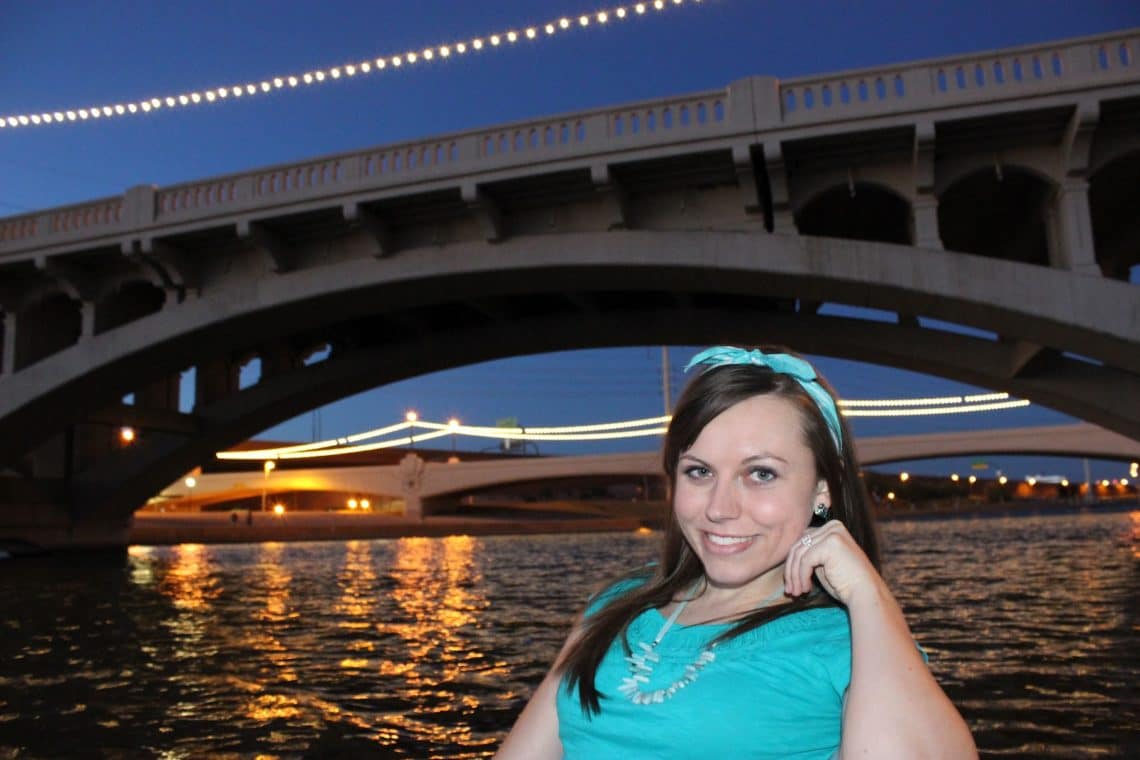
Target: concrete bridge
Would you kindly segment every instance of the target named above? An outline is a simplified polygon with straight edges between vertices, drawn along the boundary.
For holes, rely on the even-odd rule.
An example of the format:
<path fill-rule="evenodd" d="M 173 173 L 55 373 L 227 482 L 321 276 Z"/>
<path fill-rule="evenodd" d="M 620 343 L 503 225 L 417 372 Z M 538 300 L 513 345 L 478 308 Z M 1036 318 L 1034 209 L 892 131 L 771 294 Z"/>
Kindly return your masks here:
<path fill-rule="evenodd" d="M 325 157 L 161 188 L 141 185 L 115 197 L 0 220 L 0 467 L 0 533 L 58 546 L 122 544 L 130 513 L 163 486 L 223 448 L 304 411 L 380 384 L 497 357 L 581 347 L 673 343 L 783 343 L 801 351 L 882 363 L 1010 392 L 1135 439 L 1140 430 L 1140 290 L 1127 279 L 1140 260 L 1140 31 L 1132 30 L 1097 37 L 784 81 L 755 76 L 717 90 L 556 116 Z M 179 403 L 179 373 L 195 368 L 194 402 Z M 113 435 L 120 423 L 140 429 L 140 440 L 124 450 Z M 877 308 L 889 319 L 840 316 L 843 306 Z M 261 377 L 242 388 L 238 370 L 257 358 Z"/>
<path fill-rule="evenodd" d="M 610 475 L 663 477 L 659 452 L 653 452 L 532 458 L 511 458 L 443 463 L 426 462 L 412 451 L 397 465 L 339 467 L 277 470 L 267 479 L 261 471 L 201 474 L 191 490 L 180 480 L 163 490 L 168 495 L 203 503 L 269 494 L 315 491 L 401 498 L 408 517 L 420 517 L 430 513 L 432 500 L 514 483 Z M 981 454 L 1048 455 L 1140 460 L 1140 441 L 1088 424 L 1080 424 L 966 432 L 870 437 L 855 441 L 863 465 L 918 459 Z"/>

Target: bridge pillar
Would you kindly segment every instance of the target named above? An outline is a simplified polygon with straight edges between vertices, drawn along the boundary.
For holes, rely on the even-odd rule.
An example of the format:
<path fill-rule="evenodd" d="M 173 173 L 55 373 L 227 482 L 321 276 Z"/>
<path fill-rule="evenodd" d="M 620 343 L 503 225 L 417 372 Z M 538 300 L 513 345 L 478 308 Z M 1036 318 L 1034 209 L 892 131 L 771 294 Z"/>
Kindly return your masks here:
<path fill-rule="evenodd" d="M 16 314 L 10 311 L 6 311 L 4 316 L 3 331 L 4 329 L 2 355 L 0 355 L 0 375 L 13 373 L 15 364 L 16 328 Z"/>
<path fill-rule="evenodd" d="M 422 520 L 424 516 L 424 509 L 422 493 L 422 488 L 425 463 L 419 456 L 413 453 L 409 453 L 399 462 L 400 485 L 405 505 L 405 517 L 411 519 Z"/>
<path fill-rule="evenodd" d="M 0 550 L 16 551 L 30 549 L 57 551 L 91 551 L 112 549 L 123 550 L 128 546 L 132 516 L 111 519 L 104 515 L 88 516 L 76 515 L 70 507 L 63 505 L 58 501 L 45 502 L 33 497 L 0 502 Z"/>
<path fill-rule="evenodd" d="M 218 358 L 206 362 L 197 366 L 195 378 L 195 408 L 198 409 L 211 403 L 225 398 L 236 392 L 239 387 L 240 367 L 226 358 Z"/>
<path fill-rule="evenodd" d="M 261 361 L 261 378 L 269 378 L 296 369 L 301 363 L 295 351 L 283 343 L 276 343 L 261 350 L 259 354 Z"/>
<path fill-rule="evenodd" d="M 1054 206 L 1049 225 L 1049 249 L 1051 264 L 1055 267 L 1077 273 L 1099 275 L 1100 269 L 1096 262 L 1092 231 L 1091 214 L 1088 199 L 1089 184 L 1082 179 L 1069 179 L 1064 181 L 1056 190 Z"/>
<path fill-rule="evenodd" d="M 135 394 L 135 405 L 140 408 L 149 408 L 175 411 L 179 410 L 180 390 L 180 374 L 169 375 L 138 390 Z"/>
<path fill-rule="evenodd" d="M 80 302 L 81 327 L 79 340 L 81 341 L 89 339 L 95 335 L 96 313 L 96 304 L 92 301 L 85 301 Z"/>
<path fill-rule="evenodd" d="M 943 246 L 940 236 L 937 213 L 938 201 L 935 196 L 921 195 L 912 202 L 912 237 L 915 247 L 942 250 Z"/>
<path fill-rule="evenodd" d="M 776 143 L 764 142 L 763 153 L 769 184 L 772 217 L 769 221 L 772 233 L 797 234 L 788 185 L 787 172 L 780 145 Z"/>

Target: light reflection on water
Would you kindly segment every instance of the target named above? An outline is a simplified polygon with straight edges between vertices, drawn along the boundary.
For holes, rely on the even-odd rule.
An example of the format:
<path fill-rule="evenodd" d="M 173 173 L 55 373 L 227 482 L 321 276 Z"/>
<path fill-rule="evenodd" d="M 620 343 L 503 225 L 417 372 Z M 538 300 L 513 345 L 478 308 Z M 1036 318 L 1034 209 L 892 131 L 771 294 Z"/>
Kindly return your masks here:
<path fill-rule="evenodd" d="M 655 555 L 656 535 L 600 534 L 213 546 L 135 547 L 127 557 L 104 561 L 44 558 L 0 564 L 0 756 L 198 757 L 203 755 L 266 756 L 488 757 L 549 664 L 586 595 L 604 580 Z M 1140 598 L 1140 512 L 1003 519 L 896 522 L 884 525 L 887 573 L 940 680 L 968 718 L 986 758 L 1140 757 L 1135 727 L 1138 717 L 1137 603 Z"/>

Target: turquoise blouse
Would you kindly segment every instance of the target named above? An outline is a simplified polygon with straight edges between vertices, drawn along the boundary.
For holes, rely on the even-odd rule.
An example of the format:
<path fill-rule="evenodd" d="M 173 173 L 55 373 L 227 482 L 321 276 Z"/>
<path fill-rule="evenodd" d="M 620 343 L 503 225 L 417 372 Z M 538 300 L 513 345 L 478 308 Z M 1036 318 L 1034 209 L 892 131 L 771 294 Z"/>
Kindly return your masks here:
<path fill-rule="evenodd" d="M 599 666 L 595 683 L 602 694 L 600 714 L 588 718 L 581 709 L 576 689 L 560 688 L 557 699 L 560 738 L 566 760 L 628 760 L 632 758 L 772 758 L 830 759 L 839 747 L 843 698 L 850 680 L 851 660 L 850 626 L 846 611 L 838 607 L 805 610 L 776 620 L 715 647 L 715 660 L 702 669 L 695 681 L 664 702 L 646 705 L 633 704 L 617 689 L 630 670 L 620 643 L 615 641 Z M 711 639 L 728 628 L 727 624 L 685 626 L 675 623 L 655 650 L 660 659 L 642 690 L 649 692 L 665 688 L 681 678 Z M 639 641 L 651 642 L 666 621 L 656 609 L 636 617 L 629 627 L 629 644 L 636 650 Z"/>

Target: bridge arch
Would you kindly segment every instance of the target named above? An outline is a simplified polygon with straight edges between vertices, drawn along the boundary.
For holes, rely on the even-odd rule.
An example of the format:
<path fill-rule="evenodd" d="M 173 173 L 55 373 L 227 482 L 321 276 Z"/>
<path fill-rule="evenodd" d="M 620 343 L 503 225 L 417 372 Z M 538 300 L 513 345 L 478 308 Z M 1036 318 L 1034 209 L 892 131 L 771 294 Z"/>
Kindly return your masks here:
<path fill-rule="evenodd" d="M 146 279 L 129 277 L 120 280 L 103 289 L 101 296 L 95 304 L 94 332 L 99 333 L 108 331 L 160 311 L 166 303 L 166 292 Z"/>
<path fill-rule="evenodd" d="M 1097 262 L 1106 277 L 1128 281 L 1132 268 L 1140 264 L 1140 205 L 1140 144 L 1100 164 L 1089 177 L 1089 202 Z"/>
<path fill-rule="evenodd" d="M 807 235 L 901 244 L 913 243 L 913 232 L 911 228 L 911 203 L 893 188 L 883 184 L 863 181 L 827 187 L 809 198 L 795 215 L 796 226 L 801 234 Z"/>
<path fill-rule="evenodd" d="M 37 297 L 28 300 L 23 308 L 15 314 L 16 319 L 37 324 L 36 340 L 31 340 L 31 333 L 16 332 L 13 357 L 15 370 L 23 369 L 76 345 L 81 337 L 83 320 L 81 303 L 62 288 L 50 287 L 40 292 Z"/>
<path fill-rule="evenodd" d="M 1054 202 L 1055 182 L 1033 169 L 992 163 L 984 168 L 977 168 L 948 185 L 939 198 L 938 217 L 940 234 L 946 248 L 982 256 L 1044 266 L 1050 265 L 1048 224 Z"/>
<path fill-rule="evenodd" d="M 114 453 L 72 479 L 76 508 L 124 520 L 145 499 L 213 454 L 269 427 L 345 396 L 416 375 L 496 358 L 574 348 L 670 343 L 781 342 L 803 352 L 875 362 L 1003 390 L 1140 439 L 1140 410 L 1122 409 L 1117 399 L 1140 397 L 1140 356 L 1135 349 L 1134 297 L 1130 285 L 1017 263 L 881 243 L 752 232 L 611 232 L 512 239 L 496 245 L 473 243 L 407 252 L 387 264 L 352 258 L 336 265 L 266 279 L 258 302 L 245 302 L 221 288 L 83 341 L 3 380 L 0 461 L 19 456 L 32 428 L 57 429 L 143 385 L 183 369 L 187 356 L 197 356 L 199 380 L 210 386 L 209 367 L 231 372 L 237 357 L 253 355 L 261 346 L 333 346 L 324 361 L 280 363 L 247 389 L 221 383 L 217 394 L 198 394 L 193 414 L 143 428 L 137 444 Z M 893 323 L 819 314 L 799 302 L 860 303 L 910 316 Z M 924 316 L 989 329 L 1002 336 L 996 341 L 924 326 Z M 1062 352 L 1077 351 L 1095 360 L 1082 362 Z M 1074 300 L 1097 308 L 1075 310 Z"/>

